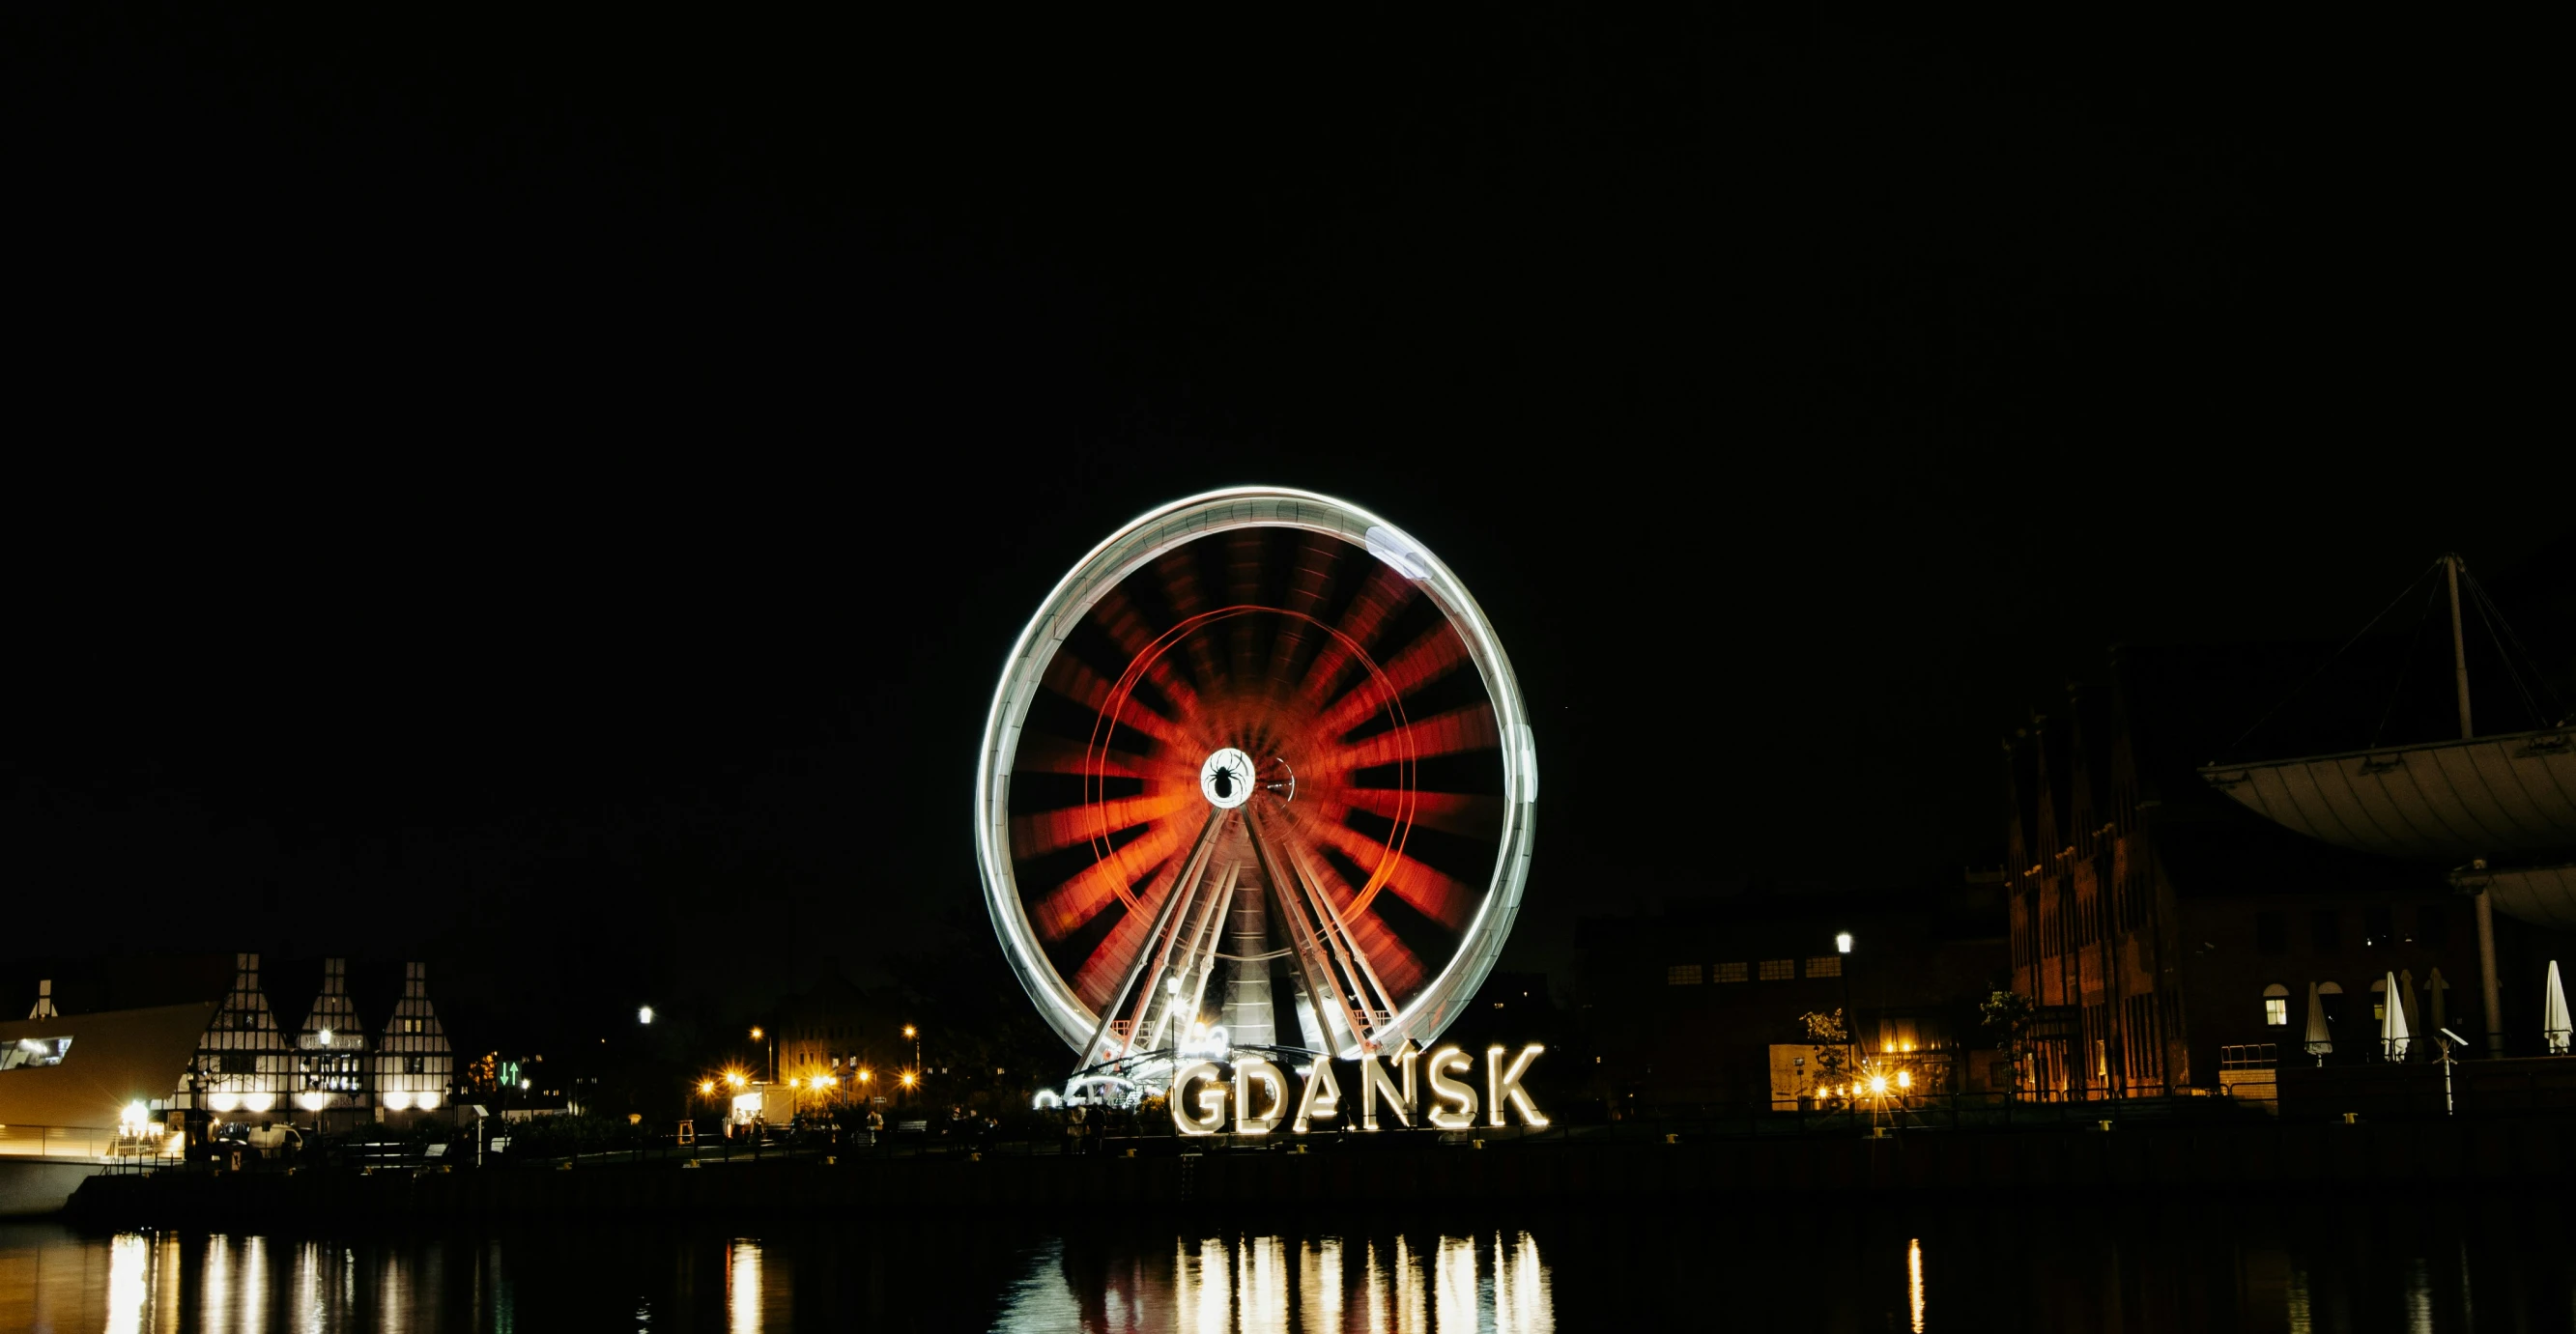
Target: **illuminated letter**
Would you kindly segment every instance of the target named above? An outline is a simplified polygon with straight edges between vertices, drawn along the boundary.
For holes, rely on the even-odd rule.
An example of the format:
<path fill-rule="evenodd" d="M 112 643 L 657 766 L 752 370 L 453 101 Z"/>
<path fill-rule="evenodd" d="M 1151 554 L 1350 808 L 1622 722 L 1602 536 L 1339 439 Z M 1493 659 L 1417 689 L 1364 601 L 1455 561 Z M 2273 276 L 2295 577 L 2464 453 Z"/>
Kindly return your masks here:
<path fill-rule="evenodd" d="M 1218 1078 L 1219 1068 L 1215 1062 L 1201 1061 L 1183 1069 L 1173 1083 L 1168 1102 L 1175 1126 L 1182 1135 L 1206 1135 L 1220 1133 L 1224 1127 L 1227 1086 Z M 1205 1115 L 1195 1119 L 1185 1113 L 1188 1086 L 1197 1081 L 1205 1081 L 1206 1086 L 1199 1092 L 1197 1102 Z"/>
<path fill-rule="evenodd" d="M 1361 1126 L 1364 1131 L 1377 1131 L 1376 1102 L 1381 1093 L 1385 1096 L 1398 1122 L 1409 1129 L 1412 1125 L 1416 1101 L 1416 1063 L 1420 1049 L 1409 1044 L 1396 1060 L 1403 1076 L 1401 1088 L 1387 1074 L 1375 1054 L 1363 1053 L 1360 1059 L 1362 1110 Z"/>
<path fill-rule="evenodd" d="M 1488 1048 L 1487 1101 L 1490 1124 L 1496 1128 L 1504 1125 L 1504 1108 L 1507 1100 L 1516 1108 L 1523 1123 L 1528 1127 L 1545 1128 L 1549 1123 L 1522 1088 L 1520 1082 L 1531 1064 L 1544 1050 L 1542 1045 L 1533 1043 L 1524 1048 L 1505 1071 L 1501 1062 L 1505 1049 L 1499 1045 Z"/>
<path fill-rule="evenodd" d="M 1284 1074 L 1272 1063 L 1260 1057 L 1247 1057 L 1234 1064 L 1235 1129 L 1238 1134 L 1256 1135 L 1270 1133 L 1283 1118 L 1287 1110 L 1287 1092 Z M 1269 1109 L 1265 1116 L 1255 1117 L 1251 1112 L 1255 1101 L 1251 1085 L 1256 1081 L 1267 1085 Z"/>
<path fill-rule="evenodd" d="M 1462 1130 L 1473 1127 L 1478 1106 L 1477 1094 L 1472 1085 L 1449 1078 L 1451 1071 L 1465 1072 L 1473 1062 L 1462 1049 L 1453 1044 L 1435 1050 L 1428 1059 L 1426 1069 L 1431 1106 L 1426 1110 L 1426 1119 L 1432 1126 L 1446 1130 Z"/>
<path fill-rule="evenodd" d="M 1332 1063 L 1327 1057 L 1319 1056 L 1313 1061 L 1312 1070 L 1303 1087 L 1297 1112 L 1292 1124 L 1292 1133 L 1300 1135 L 1308 1133 L 1310 1118 L 1337 1119 L 1340 1092 L 1336 1078 L 1332 1072 Z"/>

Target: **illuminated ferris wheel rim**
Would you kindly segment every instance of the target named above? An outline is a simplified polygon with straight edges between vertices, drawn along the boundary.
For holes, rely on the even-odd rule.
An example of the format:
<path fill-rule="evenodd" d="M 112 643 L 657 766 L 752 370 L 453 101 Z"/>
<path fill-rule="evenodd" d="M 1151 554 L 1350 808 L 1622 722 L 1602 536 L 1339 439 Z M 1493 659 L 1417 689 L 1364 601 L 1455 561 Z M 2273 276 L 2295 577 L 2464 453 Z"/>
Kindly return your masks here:
<path fill-rule="evenodd" d="M 1537 775 L 1534 741 L 1523 701 L 1504 651 L 1476 601 L 1444 562 L 1404 531 L 1362 507 L 1317 493 L 1281 487 L 1242 486 L 1185 497 L 1143 514 L 1097 545 L 1060 580 L 1021 632 L 1005 664 L 986 722 L 977 769 L 975 827 L 978 862 L 995 928 L 1018 976 L 1053 1028 L 1078 1050 L 1086 1047 L 1103 1023 L 1048 961 L 1022 899 L 1010 849 L 1008 788 L 1021 731 L 1048 665 L 1101 598 L 1158 556 L 1213 534 L 1244 528 L 1286 528 L 1325 534 L 1365 551 L 1423 591 L 1460 636 L 1499 722 L 1504 785 L 1503 826 L 1490 883 L 1450 960 L 1387 1021 L 1387 1034 L 1430 1042 L 1492 970 L 1518 910 L 1531 854 Z"/>

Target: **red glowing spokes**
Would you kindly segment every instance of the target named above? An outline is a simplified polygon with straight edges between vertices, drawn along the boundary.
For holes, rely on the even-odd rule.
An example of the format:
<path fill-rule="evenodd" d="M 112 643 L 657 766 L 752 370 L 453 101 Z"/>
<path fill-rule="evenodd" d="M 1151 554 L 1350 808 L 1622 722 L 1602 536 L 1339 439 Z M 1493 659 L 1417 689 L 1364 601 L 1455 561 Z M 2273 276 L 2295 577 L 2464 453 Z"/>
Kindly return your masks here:
<path fill-rule="evenodd" d="M 1342 698 L 1378 698 L 1402 725 L 1400 691 L 1362 647 L 1310 615 L 1250 604 L 1200 612 L 1149 640 L 1113 684 L 1070 655 L 1058 654 L 1042 678 L 1049 689 L 1092 709 L 1096 723 L 1076 771 L 1085 779 L 1085 800 L 1081 806 L 1014 820 L 1015 844 L 1026 857 L 1089 839 L 1099 859 L 1052 890 L 1040 903 L 1034 923 L 1047 939 L 1060 939 L 1083 926 L 1113 898 L 1137 915 L 1143 901 L 1130 887 L 1146 870 L 1179 849 L 1182 833 L 1162 826 L 1161 819 L 1184 809 L 1196 789 L 1194 755 L 1273 722 L 1273 711 L 1228 690 L 1215 705 L 1200 691 L 1164 689 L 1178 707 L 1187 700 L 1184 716 L 1167 719 L 1133 700 L 1136 682 L 1154 677 L 1166 652 L 1204 626 L 1257 613 L 1274 613 L 1320 627 L 1342 648 L 1341 661 L 1359 660 L 1369 675 Z M 1125 724 L 1156 742 L 1154 759 L 1140 761 L 1112 748 L 1118 728 Z M 1146 777 L 1151 796 L 1111 800 L 1100 794 L 1100 780 L 1114 776 Z M 1382 857 L 1367 892 L 1372 893 L 1395 865 L 1392 850 Z M 1147 820 L 1146 832 L 1122 848 L 1113 846 L 1114 836 Z"/>
<path fill-rule="evenodd" d="M 1386 685 L 1400 696 L 1408 697 L 1468 662 L 1464 645 L 1446 624 L 1433 627 L 1386 663 L 1381 676 Z M 1382 710 L 1361 692 L 1353 691 L 1323 710 L 1306 728 L 1307 740 L 1335 742 Z"/>
<path fill-rule="evenodd" d="M 1113 900 L 1135 901 L 1130 886 L 1181 847 L 1185 837 L 1174 820 L 1164 819 L 1147 826 L 1144 833 L 1126 845 L 1108 850 L 1097 862 L 1070 877 L 1045 895 L 1032 914 L 1039 931 L 1049 939 L 1060 939 L 1081 928 Z"/>
<path fill-rule="evenodd" d="M 1043 682 L 1048 689 L 1089 709 L 1100 710 L 1110 704 L 1114 686 L 1070 654 L 1059 654 L 1047 667 Z M 1188 740 L 1178 723 L 1137 705 L 1132 717 L 1124 720 L 1134 731 L 1166 745 L 1186 745 Z M 1123 706 L 1126 702 L 1122 697 L 1118 702 Z"/>
<path fill-rule="evenodd" d="M 1185 841 L 1178 852 L 1165 859 L 1144 891 L 1136 896 L 1136 905 L 1117 922 L 1070 979 L 1085 1004 L 1097 1012 L 1116 1000 L 1112 992 L 1131 970 L 1166 896 L 1178 892 L 1189 846 Z"/>
<path fill-rule="evenodd" d="M 1093 620 L 1132 662 L 1147 653 L 1155 637 L 1143 614 L 1120 586 L 1107 591 L 1093 610 Z M 1197 687 L 1158 656 L 1148 670 L 1147 677 L 1170 701 L 1177 717 L 1187 720 L 1200 712 Z"/>
<path fill-rule="evenodd" d="M 1013 844 L 1022 856 L 1040 856 L 1089 840 L 1095 861 L 1042 896 L 1031 915 L 1044 939 L 1064 940 L 1117 902 L 1125 909 L 1066 979 L 1081 1003 L 1095 1012 L 1149 1010 L 1152 997 L 1128 995 L 1189 861 L 1199 758 L 1224 745 L 1246 749 L 1265 775 L 1294 771 L 1297 799 L 1263 807 L 1261 846 L 1279 865 L 1272 890 L 1306 906 L 1312 917 L 1282 922 L 1306 967 L 1331 971 L 1330 989 L 1361 1042 L 1429 978 L 1430 968 L 1372 908 L 1383 888 L 1444 930 L 1459 931 L 1473 912 L 1475 889 L 1405 852 L 1413 824 L 1482 838 L 1498 834 L 1505 813 L 1499 795 L 1418 792 L 1417 760 L 1500 745 L 1490 706 L 1470 705 L 1416 721 L 1407 717 L 1405 699 L 1469 664 L 1464 642 L 1450 624 L 1434 624 L 1381 665 L 1367 648 L 1419 595 L 1409 582 L 1375 560 L 1335 626 L 1320 618 L 1336 577 L 1330 547 L 1301 543 L 1282 608 L 1258 601 L 1260 544 L 1237 537 L 1226 545 L 1229 604 L 1209 609 L 1200 595 L 1199 561 L 1168 554 L 1156 567 L 1181 618 L 1159 634 L 1121 586 L 1097 602 L 1091 620 L 1128 662 L 1114 682 L 1061 653 L 1044 668 L 1043 685 L 1091 714 L 1091 734 L 1084 743 L 1028 735 L 1021 768 L 1080 774 L 1085 795 L 1075 807 L 1012 819 Z M 1261 655 L 1253 617 L 1267 615 L 1280 622 Z M 1349 785 L 1365 769 L 1391 770 L 1377 787 Z M 1385 823 L 1376 837 L 1348 826 L 1361 813 Z M 1143 792 L 1108 796 L 1111 780 L 1142 780 Z M 1152 682 L 1159 709 L 1136 697 L 1139 682 Z M 1170 653 L 1185 641 L 1196 679 Z M 1363 669 L 1347 690 L 1335 691 L 1355 661 Z M 1352 741 L 1348 734 L 1374 725 L 1382 729 Z M 1340 866 L 1364 877 L 1351 885 Z"/>
<path fill-rule="evenodd" d="M 1089 750 L 1108 750 L 1132 703 L 1133 686 L 1174 643 L 1201 638 L 1192 632 L 1217 622 L 1258 613 L 1271 613 L 1298 619 L 1326 630 L 1345 650 L 1345 660 L 1356 659 L 1367 668 L 1367 679 L 1343 697 L 1345 701 L 1373 690 L 1396 725 L 1381 736 L 1400 738 L 1395 744 L 1375 746 L 1369 753 L 1390 756 L 1339 767 L 1343 769 L 1399 764 L 1399 788 L 1411 791 L 1411 757 L 1401 752 L 1410 735 L 1404 719 L 1401 693 L 1365 649 L 1337 627 L 1324 626 L 1315 617 L 1282 609 L 1246 604 L 1209 611 L 1187 618 L 1156 637 L 1144 654 L 1131 661 L 1119 680 L 1100 694 L 1086 694 L 1085 699 L 1099 699 Z M 1214 737 L 1239 737 L 1269 720 L 1272 711 L 1242 700 L 1236 692 L 1228 692 L 1228 705 L 1210 708 L 1213 718 L 1192 721 L 1216 723 Z M 1395 837 L 1361 896 L 1362 903 L 1379 887 L 1394 865 L 1411 820 L 1399 818 Z M 1105 852 L 1110 832 L 1104 819 L 1097 824 L 1096 842 Z M 1135 713 L 1171 727 L 1168 721 L 1136 705 Z M 1305 735 L 1320 748 L 1331 739 L 1308 730 Z M 1136 900 L 1121 887 L 1117 894 L 1134 911 Z M 1087 780 L 1086 798 L 1096 790 Z M 1086 807 L 1099 805 L 1098 799 L 1089 799 Z M 1085 678 L 1098 680 L 1084 669 Z"/>
<path fill-rule="evenodd" d="M 1021 856 L 1035 857 L 1097 837 L 1102 827 L 1118 832 L 1155 821 L 1203 804 L 1195 783 L 1149 782 L 1147 795 L 1094 802 L 1084 806 L 1013 817 L 1013 844 Z"/>
<path fill-rule="evenodd" d="M 1500 747 L 1500 735 L 1490 706 L 1481 702 L 1432 717 L 1405 723 L 1342 747 L 1339 752 L 1314 766 L 1319 776 L 1336 776 L 1360 769 L 1412 762 L 1420 759 Z"/>
<path fill-rule="evenodd" d="M 1298 812 L 1294 802 L 1287 809 L 1288 834 L 1280 840 L 1286 856 L 1303 881 L 1322 893 L 1326 909 L 1357 948 L 1365 970 L 1382 994 L 1392 997 L 1404 995 L 1420 982 L 1425 971 L 1420 959 L 1392 933 L 1376 915 L 1362 911 L 1356 892 L 1328 861 L 1316 855 L 1313 827 L 1322 822 L 1315 811 Z"/>
<path fill-rule="evenodd" d="M 1075 774 L 1099 778 L 1112 777 L 1169 779 L 1174 767 L 1169 761 L 1159 763 L 1137 753 L 1100 750 L 1087 753 L 1083 745 L 1067 739 L 1033 734 L 1024 738 L 1015 766 L 1018 771 Z"/>
<path fill-rule="evenodd" d="M 1408 810 L 1415 826 L 1489 840 L 1499 835 L 1504 812 L 1502 798 L 1493 795 L 1406 791 L 1379 788 L 1325 787 L 1319 783 L 1315 789 L 1317 810 L 1338 819 L 1346 810 L 1360 810 L 1392 821 Z"/>
<path fill-rule="evenodd" d="M 1339 550 L 1316 541 L 1312 535 L 1301 535 L 1288 577 L 1287 602 L 1291 617 L 1284 621 L 1274 639 L 1271 666 L 1263 693 L 1275 703 L 1283 701 L 1297 683 L 1290 676 L 1309 641 L 1304 626 L 1315 621 L 1329 600 L 1340 560 Z"/>

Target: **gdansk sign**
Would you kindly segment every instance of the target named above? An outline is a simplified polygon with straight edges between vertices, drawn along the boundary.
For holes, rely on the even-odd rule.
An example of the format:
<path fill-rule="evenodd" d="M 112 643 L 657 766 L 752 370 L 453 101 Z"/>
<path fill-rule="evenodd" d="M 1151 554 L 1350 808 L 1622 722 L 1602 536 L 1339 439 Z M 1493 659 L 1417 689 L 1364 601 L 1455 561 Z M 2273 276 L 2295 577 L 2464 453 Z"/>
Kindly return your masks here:
<path fill-rule="evenodd" d="M 1232 1061 L 1230 1073 L 1214 1059 L 1182 1065 L 1171 1084 L 1169 1106 L 1175 1126 L 1184 1136 L 1226 1133 L 1246 1135 L 1270 1134 L 1285 1122 L 1289 1133 L 1305 1135 L 1316 1122 L 1332 1122 L 1342 1117 L 1343 1083 L 1336 1066 L 1356 1066 L 1352 1082 L 1359 1102 L 1357 1128 L 1366 1133 L 1381 1130 L 1381 1105 L 1395 1125 L 1410 1128 L 1419 1120 L 1431 1128 L 1454 1131 L 1475 1128 L 1481 1109 L 1491 1127 L 1504 1127 L 1507 1103 L 1526 1127 L 1541 1128 L 1549 1124 L 1521 1085 L 1543 1045 L 1527 1044 L 1506 1064 L 1506 1047 L 1487 1047 L 1482 1081 L 1472 1078 L 1474 1060 L 1456 1043 L 1427 1050 L 1409 1046 L 1393 1059 L 1391 1072 L 1385 1057 L 1370 1053 L 1351 1063 L 1320 1059 L 1298 1070 L 1302 1083 L 1292 1098 L 1288 1074 L 1268 1058 L 1246 1054 Z"/>

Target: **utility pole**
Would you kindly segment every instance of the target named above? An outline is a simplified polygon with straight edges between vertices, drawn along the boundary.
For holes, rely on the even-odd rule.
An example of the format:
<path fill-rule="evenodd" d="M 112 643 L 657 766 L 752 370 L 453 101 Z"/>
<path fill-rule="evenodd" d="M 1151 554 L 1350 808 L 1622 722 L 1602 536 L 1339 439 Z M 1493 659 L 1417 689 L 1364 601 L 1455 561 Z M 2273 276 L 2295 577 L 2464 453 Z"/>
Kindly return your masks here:
<path fill-rule="evenodd" d="M 2503 1057 L 2505 1040 L 2501 1012 L 2501 992 L 2497 966 L 2492 903 L 2487 890 L 2482 883 L 2472 895 L 2480 958 L 2482 994 L 2490 1057 Z M 2449 603 L 2451 636 L 2454 653 L 2455 692 L 2461 740 L 2466 741 L 2474 737 L 2468 676 L 2466 666 L 2459 578 L 2462 562 L 2456 552 L 2443 555 Z"/>

